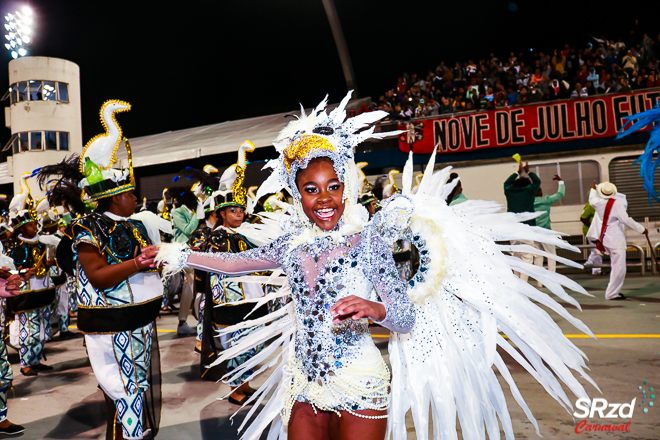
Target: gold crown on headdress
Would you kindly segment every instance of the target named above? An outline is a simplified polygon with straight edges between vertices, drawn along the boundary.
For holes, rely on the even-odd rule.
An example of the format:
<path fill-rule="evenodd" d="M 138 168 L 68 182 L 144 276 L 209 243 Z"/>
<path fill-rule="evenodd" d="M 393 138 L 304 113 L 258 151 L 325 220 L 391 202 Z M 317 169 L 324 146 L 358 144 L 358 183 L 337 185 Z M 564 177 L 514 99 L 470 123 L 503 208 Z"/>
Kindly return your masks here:
<path fill-rule="evenodd" d="M 290 144 L 284 151 L 284 161 L 288 172 L 291 172 L 291 165 L 296 161 L 305 158 L 312 151 L 316 149 L 321 149 L 325 150 L 336 151 L 335 147 L 326 139 L 317 135 L 303 135 L 300 139 Z"/>

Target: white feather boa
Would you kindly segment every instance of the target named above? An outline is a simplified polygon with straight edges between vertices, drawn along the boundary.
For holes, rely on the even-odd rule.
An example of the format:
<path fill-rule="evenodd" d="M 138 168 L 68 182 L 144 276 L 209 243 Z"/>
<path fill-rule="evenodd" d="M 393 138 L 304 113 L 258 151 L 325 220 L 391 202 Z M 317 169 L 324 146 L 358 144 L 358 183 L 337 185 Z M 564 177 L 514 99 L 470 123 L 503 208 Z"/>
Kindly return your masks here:
<path fill-rule="evenodd" d="M 163 243 L 159 245 L 159 250 L 155 260 L 156 266 L 162 266 L 162 276 L 167 277 L 171 276 L 181 271 L 187 267 L 187 259 L 189 252 L 184 252 L 189 249 L 188 244 L 174 242 L 172 243 Z"/>

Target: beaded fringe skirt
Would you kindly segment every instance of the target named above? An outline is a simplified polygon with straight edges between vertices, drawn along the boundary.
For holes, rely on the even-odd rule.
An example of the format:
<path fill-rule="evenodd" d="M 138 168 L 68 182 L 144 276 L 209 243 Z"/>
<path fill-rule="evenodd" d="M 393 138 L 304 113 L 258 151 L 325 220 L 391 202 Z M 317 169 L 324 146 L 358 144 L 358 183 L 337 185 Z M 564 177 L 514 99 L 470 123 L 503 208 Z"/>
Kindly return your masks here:
<path fill-rule="evenodd" d="M 386 418 L 388 415 L 378 416 L 365 416 L 355 412 L 368 409 L 375 410 L 387 410 L 389 406 L 390 382 L 390 372 L 379 351 L 375 344 L 363 348 L 359 356 L 346 363 L 324 378 L 317 381 L 310 381 L 297 360 L 293 357 L 289 359 L 289 363 L 284 372 L 290 376 L 290 386 L 285 394 L 282 411 L 282 417 L 284 424 L 288 424 L 292 407 L 296 401 L 308 403 L 316 410 L 336 412 L 345 411 L 357 416 L 367 418 Z"/>

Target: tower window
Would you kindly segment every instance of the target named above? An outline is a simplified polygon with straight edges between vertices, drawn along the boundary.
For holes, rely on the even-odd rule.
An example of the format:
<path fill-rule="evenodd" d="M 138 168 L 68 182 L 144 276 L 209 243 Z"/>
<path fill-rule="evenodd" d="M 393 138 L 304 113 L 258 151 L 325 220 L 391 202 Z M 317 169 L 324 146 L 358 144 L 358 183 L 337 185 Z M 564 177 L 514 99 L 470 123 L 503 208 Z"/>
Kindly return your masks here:
<path fill-rule="evenodd" d="M 42 100 L 42 83 L 43 82 L 39 81 L 32 80 L 28 82 L 29 84 L 29 100 L 32 101 L 38 101 Z"/>
<path fill-rule="evenodd" d="M 11 85 L 8 91 L 2 99 L 10 98 L 11 105 L 24 101 L 57 101 L 67 103 L 69 102 L 68 84 L 66 83 L 53 81 L 32 80 L 28 81 L 20 82 Z"/>
<path fill-rule="evenodd" d="M 46 132 L 45 133 L 45 144 L 46 150 L 57 150 L 57 132 L 52 131 L 48 131 Z"/>
<path fill-rule="evenodd" d="M 6 149 L 12 148 L 14 155 L 25 151 L 41 151 L 45 150 L 56 151 L 69 151 L 69 132 L 51 131 L 34 131 L 30 132 L 22 132 L 13 134 L 11 139 L 8 143 Z"/>
<path fill-rule="evenodd" d="M 42 142 L 42 132 L 30 132 L 30 150 L 41 150 L 43 145 Z"/>
<path fill-rule="evenodd" d="M 29 149 L 29 133 L 25 132 L 21 133 L 19 133 L 19 151 L 23 152 L 24 151 L 28 151 Z"/>
<path fill-rule="evenodd" d="M 21 82 L 19 83 L 18 84 L 18 101 L 24 101 L 28 100 L 27 95 L 27 82 Z"/>
<path fill-rule="evenodd" d="M 58 84 L 57 82 L 58 88 L 59 98 L 58 100 L 62 102 L 69 102 L 68 88 L 68 84 L 59 82 Z"/>
<path fill-rule="evenodd" d="M 68 151 L 69 149 L 69 133 L 67 132 L 59 132 L 59 150 L 64 151 Z"/>
<path fill-rule="evenodd" d="M 55 82 L 48 81 L 44 81 L 42 88 L 42 99 L 45 101 L 57 101 L 57 90 Z"/>

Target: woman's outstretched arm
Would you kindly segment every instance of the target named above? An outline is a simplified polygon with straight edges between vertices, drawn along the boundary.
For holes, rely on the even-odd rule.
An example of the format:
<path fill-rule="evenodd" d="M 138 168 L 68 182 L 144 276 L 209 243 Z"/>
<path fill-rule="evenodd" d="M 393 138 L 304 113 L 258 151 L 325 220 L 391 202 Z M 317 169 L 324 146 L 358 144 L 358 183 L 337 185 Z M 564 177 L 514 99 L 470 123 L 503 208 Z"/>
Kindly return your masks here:
<path fill-rule="evenodd" d="M 165 272 L 175 273 L 185 267 L 231 276 L 244 275 L 259 271 L 278 269 L 282 263 L 282 258 L 286 251 L 288 236 L 284 236 L 277 239 L 268 245 L 238 253 L 228 253 L 224 252 L 212 253 L 195 252 L 179 244 L 165 244 L 158 247 L 151 247 L 145 251 L 147 258 L 154 259 L 159 263 L 164 265 Z"/>

